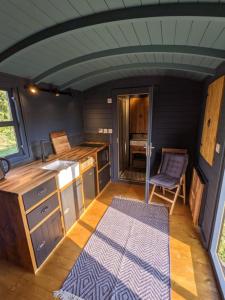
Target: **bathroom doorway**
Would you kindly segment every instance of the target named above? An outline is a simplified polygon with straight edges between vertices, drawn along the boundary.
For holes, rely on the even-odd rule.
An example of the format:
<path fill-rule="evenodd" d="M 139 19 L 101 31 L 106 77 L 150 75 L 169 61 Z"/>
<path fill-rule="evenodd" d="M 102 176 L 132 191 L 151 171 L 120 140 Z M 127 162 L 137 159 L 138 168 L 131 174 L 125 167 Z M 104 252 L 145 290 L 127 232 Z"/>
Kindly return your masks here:
<path fill-rule="evenodd" d="M 135 182 L 145 183 L 146 177 L 146 163 L 147 159 L 146 152 L 148 132 L 148 124 L 149 102 L 149 94 L 128 94 L 124 95 L 117 95 L 118 111 L 118 140 L 119 172 L 118 176 L 120 180 L 124 180 L 128 181 Z"/>

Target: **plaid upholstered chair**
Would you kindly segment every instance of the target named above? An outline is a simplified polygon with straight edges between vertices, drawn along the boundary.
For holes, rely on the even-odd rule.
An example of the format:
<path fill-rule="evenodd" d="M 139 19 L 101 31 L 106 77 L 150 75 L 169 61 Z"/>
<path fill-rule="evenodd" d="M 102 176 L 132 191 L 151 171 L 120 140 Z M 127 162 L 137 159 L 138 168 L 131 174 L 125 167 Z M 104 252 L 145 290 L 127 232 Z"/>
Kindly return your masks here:
<path fill-rule="evenodd" d="M 178 196 L 182 197 L 185 205 L 186 197 L 186 179 L 185 174 L 188 163 L 188 155 L 186 149 L 180 149 L 162 148 L 162 158 L 158 174 L 150 178 L 150 182 L 153 186 L 150 197 L 150 201 L 151 203 L 154 195 L 159 197 L 172 204 L 170 210 L 170 214 L 172 214 Z M 163 193 L 156 192 L 156 187 L 160 187 Z M 172 197 L 167 196 L 170 194 Z"/>

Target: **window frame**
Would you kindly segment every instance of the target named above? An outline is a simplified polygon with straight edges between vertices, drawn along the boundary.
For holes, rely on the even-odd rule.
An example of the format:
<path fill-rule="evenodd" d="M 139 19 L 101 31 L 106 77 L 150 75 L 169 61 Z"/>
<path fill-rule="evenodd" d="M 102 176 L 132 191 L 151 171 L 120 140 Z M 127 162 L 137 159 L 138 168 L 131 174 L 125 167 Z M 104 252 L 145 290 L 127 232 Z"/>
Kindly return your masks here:
<path fill-rule="evenodd" d="M 10 121 L 0 121 L 0 127 L 2 127 L 13 126 L 15 131 L 16 138 L 18 150 L 18 152 L 5 156 L 5 158 L 9 160 L 13 166 L 28 159 L 30 156 L 27 139 L 26 135 L 25 130 L 24 122 L 22 117 L 22 113 L 19 96 L 19 93 L 17 89 L 12 89 L 1 87 L 0 86 L 0 90 L 5 91 L 7 92 L 8 96 L 9 104 L 11 112 L 12 120 Z"/>
<path fill-rule="evenodd" d="M 224 284 L 225 278 L 224 268 L 218 254 L 218 250 L 221 234 L 222 229 L 225 216 L 225 201 L 224 197 L 225 193 L 225 154 L 224 156 L 223 163 L 223 167 L 220 174 L 221 174 L 221 179 L 220 183 L 218 205 L 214 215 L 214 226 L 211 237 L 211 241 L 209 249 L 210 255 L 212 260 L 213 266 L 216 276 L 217 281 L 219 285 L 222 295 L 225 296 L 225 288 Z"/>

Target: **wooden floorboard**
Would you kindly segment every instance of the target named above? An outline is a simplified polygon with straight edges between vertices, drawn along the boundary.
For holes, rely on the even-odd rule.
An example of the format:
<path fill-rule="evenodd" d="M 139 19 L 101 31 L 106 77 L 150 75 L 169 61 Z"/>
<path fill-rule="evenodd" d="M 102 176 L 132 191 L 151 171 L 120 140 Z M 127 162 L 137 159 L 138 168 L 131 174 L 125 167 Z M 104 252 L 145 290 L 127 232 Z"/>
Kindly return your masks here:
<path fill-rule="evenodd" d="M 0 261 L 0 299 L 9 300 L 15 299 L 24 300 L 43 300 L 53 299 L 52 295 L 52 291 L 59 289 L 65 278 L 68 274 L 73 265 L 107 208 L 110 204 L 113 196 L 120 196 L 139 199 L 144 199 L 144 189 L 143 185 L 138 185 L 122 183 L 113 184 L 112 182 L 98 199 L 94 201 L 87 211 L 74 227 L 69 234 L 55 252 L 41 269 L 36 276 L 22 269 L 4 261 Z M 191 215 L 188 206 L 184 206 L 179 200 L 170 219 L 170 243 L 171 265 L 172 297 L 173 300 L 183 299 L 190 300 L 202 299 L 207 300 L 220 299 L 217 290 L 212 270 L 207 253 L 203 248 L 200 242 L 198 234 L 192 224 Z"/>

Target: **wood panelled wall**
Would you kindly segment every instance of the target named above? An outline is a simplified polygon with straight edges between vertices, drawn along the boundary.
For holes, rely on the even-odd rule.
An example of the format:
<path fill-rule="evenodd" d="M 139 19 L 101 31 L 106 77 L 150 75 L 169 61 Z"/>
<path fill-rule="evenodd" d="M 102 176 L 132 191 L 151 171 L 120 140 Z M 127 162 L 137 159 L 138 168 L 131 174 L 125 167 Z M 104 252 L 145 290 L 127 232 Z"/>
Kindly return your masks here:
<path fill-rule="evenodd" d="M 217 133 L 216 142 L 220 144 L 220 153 L 214 153 L 214 158 L 212 166 L 204 159 L 200 153 L 200 147 L 201 137 L 204 121 L 204 113 L 206 105 L 208 86 L 216 79 L 212 79 L 206 83 L 204 88 L 205 98 L 205 103 L 202 110 L 202 125 L 199 132 L 199 151 L 198 164 L 207 181 L 206 186 L 207 191 L 201 211 L 201 221 L 200 221 L 202 236 L 205 247 L 209 247 L 210 239 L 213 226 L 214 215 L 215 215 L 217 204 L 217 195 L 219 187 L 220 181 L 220 175 L 225 148 L 225 134 L 224 136 L 225 128 L 225 96 L 223 95 L 222 103 L 220 111 L 220 115 L 218 123 L 218 128 Z M 225 71 L 225 66 L 220 70 L 223 75 Z"/>
<path fill-rule="evenodd" d="M 40 156 L 40 139 L 45 139 L 49 140 L 49 132 L 65 129 L 69 136 L 71 144 L 74 145 L 78 144 L 83 138 L 82 101 L 82 93 L 74 93 L 73 97 L 66 95 L 61 95 L 57 98 L 53 93 L 41 92 L 37 95 L 31 95 L 23 88 L 27 82 L 25 79 L 0 73 L 0 89 L 18 89 L 21 105 L 22 113 L 26 129 L 26 134 L 28 138 L 29 148 L 30 146 L 31 159 Z M 49 151 L 52 151 L 51 146 L 49 143 Z"/>
<path fill-rule="evenodd" d="M 112 96 L 117 89 L 126 87 L 127 90 L 133 87 L 139 87 L 157 85 L 156 92 L 154 98 L 153 125 L 153 145 L 157 148 L 153 151 L 152 160 L 152 167 L 156 170 L 160 159 L 161 147 L 181 147 L 188 148 L 191 155 L 190 161 L 192 163 L 197 151 L 198 128 L 203 97 L 202 96 L 202 84 L 200 83 L 185 79 L 180 79 L 173 77 L 138 77 L 111 82 L 88 90 L 84 95 L 83 116 L 84 114 L 84 134 L 95 139 L 109 139 L 109 135 L 98 134 L 98 128 L 111 128 L 115 120 L 113 115 L 112 104 L 107 104 L 107 98 Z"/>

